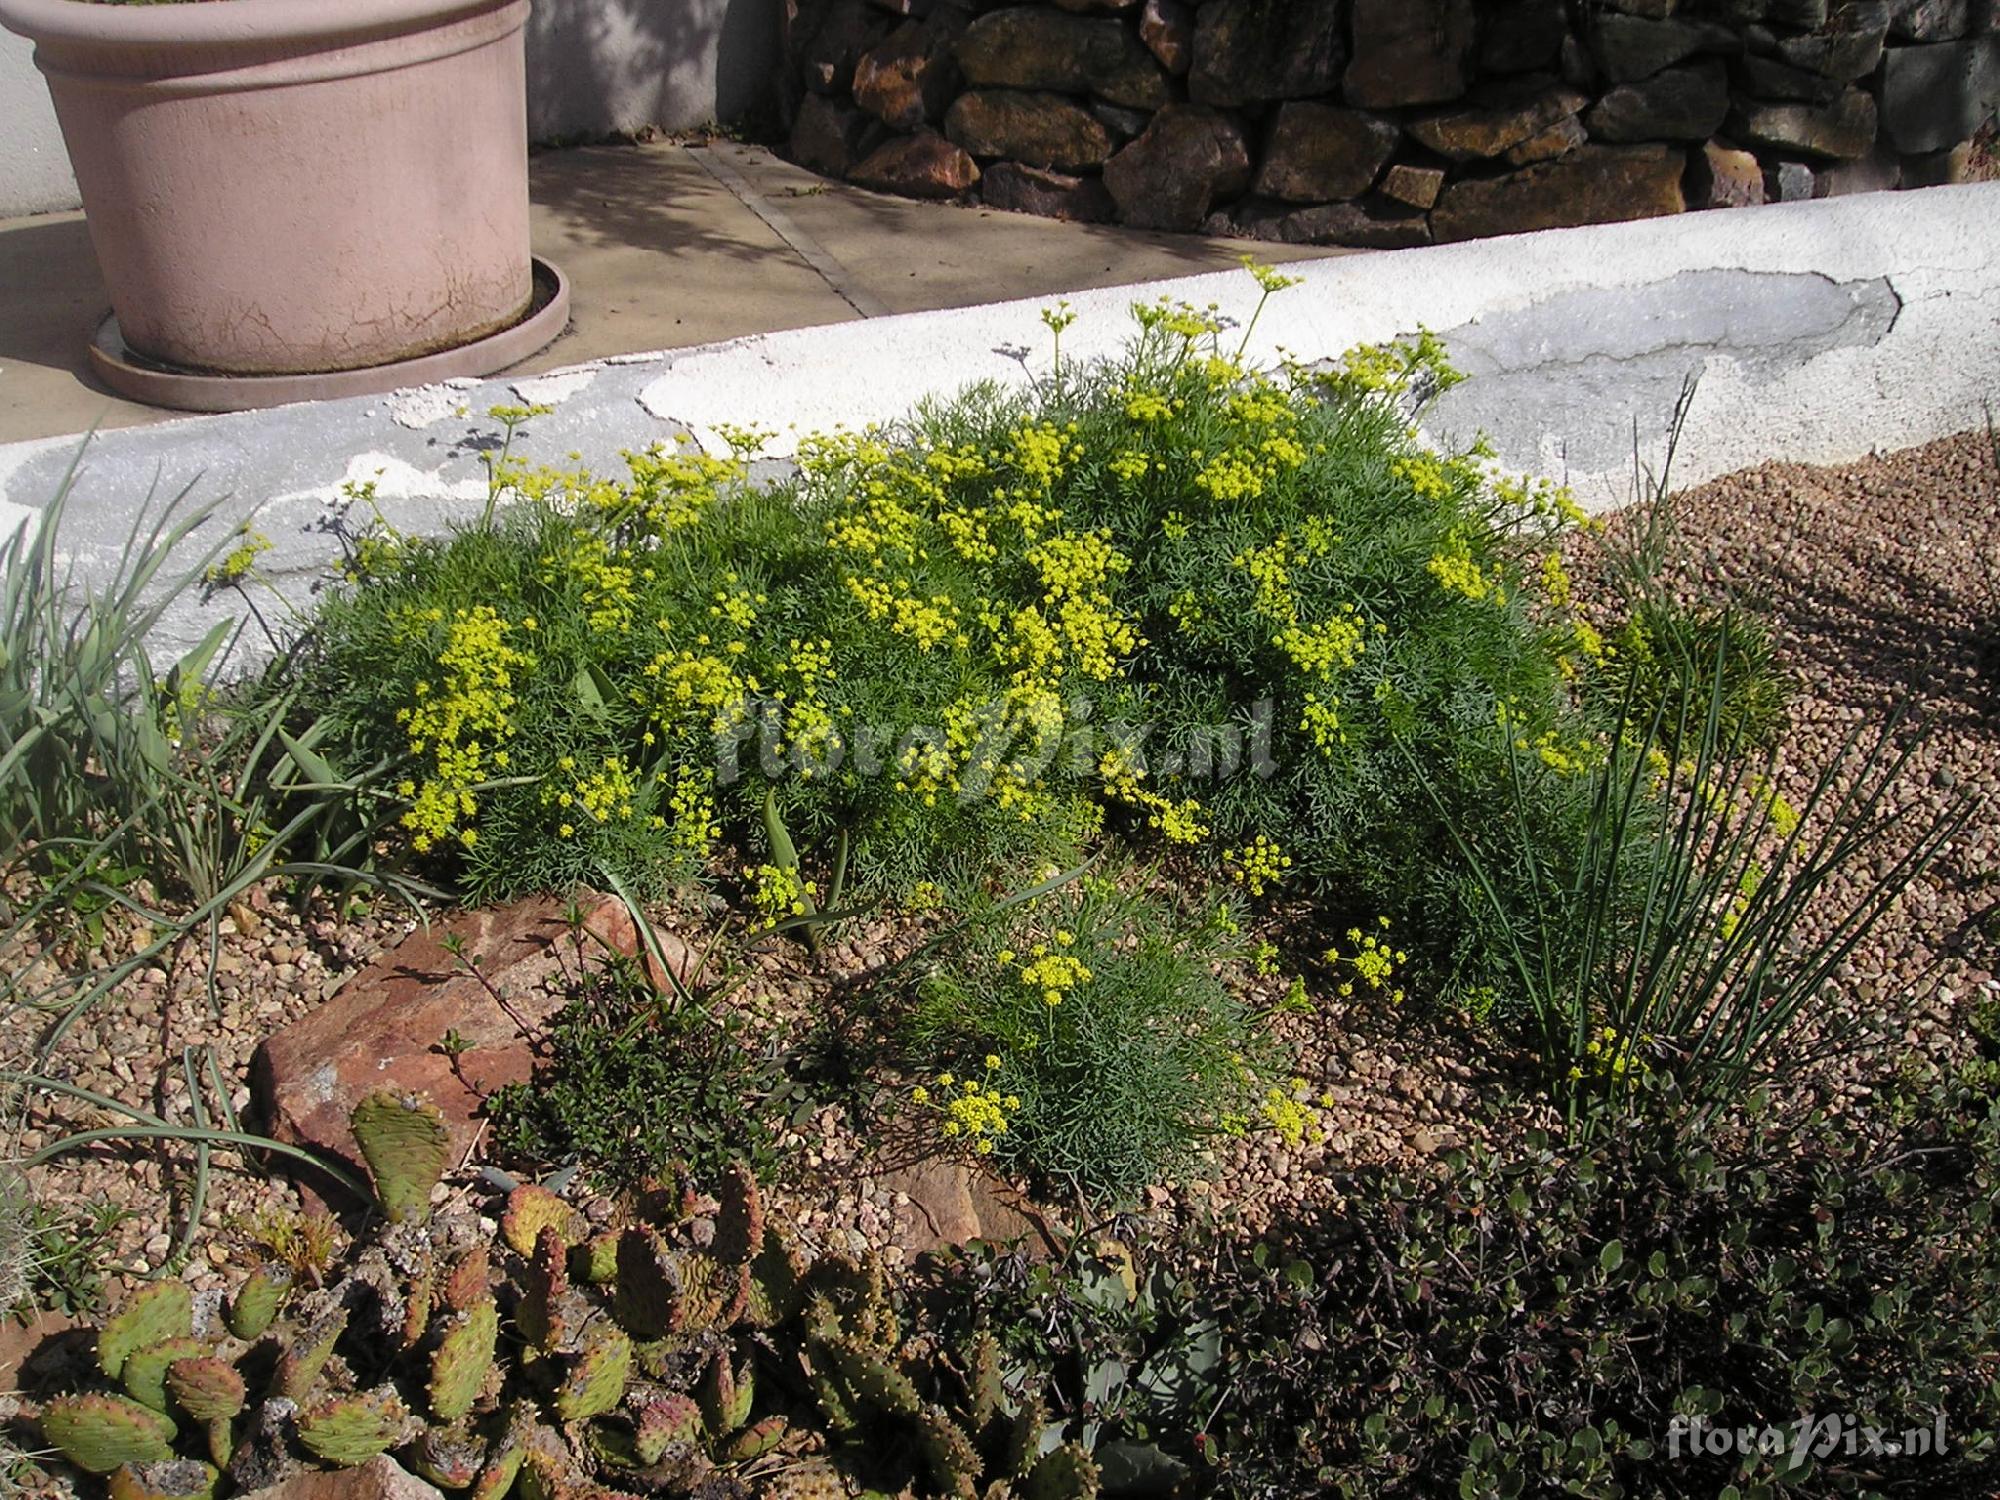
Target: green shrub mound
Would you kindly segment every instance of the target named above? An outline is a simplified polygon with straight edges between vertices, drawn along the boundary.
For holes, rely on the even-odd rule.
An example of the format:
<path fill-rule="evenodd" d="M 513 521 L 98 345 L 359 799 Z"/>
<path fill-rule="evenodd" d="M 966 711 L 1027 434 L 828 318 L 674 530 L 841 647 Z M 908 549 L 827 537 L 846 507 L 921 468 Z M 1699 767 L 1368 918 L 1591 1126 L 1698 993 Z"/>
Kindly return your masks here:
<path fill-rule="evenodd" d="M 1252 892 L 1335 890 L 1358 906 L 1414 919 L 1430 947 L 1477 966 L 1490 915 L 1443 836 L 1443 821 L 1474 831 L 1496 819 L 1511 738 L 1535 757 L 1534 835 L 1557 866 L 1577 840 L 1590 733 L 1567 684 L 1591 672 L 1603 643 L 1573 612 L 1556 543 L 1576 515 L 1562 492 L 1496 478 L 1481 451 L 1441 456 L 1415 439 L 1408 404 L 1452 378 L 1429 338 L 1353 354 L 1338 368 L 1256 370 L 1228 352 L 1210 315 L 1165 303 L 1136 309 L 1141 328 L 1121 358 L 1098 366 L 1063 363 L 1030 390 L 976 389 L 890 428 L 805 439 L 793 480 L 757 486 L 747 476 L 758 435 L 732 432 L 733 458 L 662 449 L 632 455 L 622 479 L 495 463 L 495 519 L 434 542 L 372 526 L 355 545 L 350 583 L 323 608 L 309 674 L 334 758 L 354 766 L 396 760 L 403 822 L 416 849 L 448 861 L 474 900 L 606 877 L 641 891 L 710 872 L 725 840 L 741 851 L 747 903 L 773 921 L 860 899 L 967 885 L 1006 865 L 1067 857 L 1109 825 L 1169 854 L 1185 853 Z"/>

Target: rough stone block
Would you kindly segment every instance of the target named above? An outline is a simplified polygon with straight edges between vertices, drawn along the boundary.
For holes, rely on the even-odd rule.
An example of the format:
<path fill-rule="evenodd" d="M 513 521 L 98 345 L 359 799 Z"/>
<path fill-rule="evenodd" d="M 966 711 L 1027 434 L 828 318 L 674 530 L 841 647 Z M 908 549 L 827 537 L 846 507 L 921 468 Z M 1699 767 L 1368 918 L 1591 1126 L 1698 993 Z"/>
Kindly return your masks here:
<path fill-rule="evenodd" d="M 1602 222 L 1613 222 L 1681 212 L 1684 208 L 1683 180 L 1685 152 L 1658 146 L 1588 146 L 1558 161 L 1537 164 L 1499 178 L 1463 180 L 1446 188 L 1431 216 L 1433 234 L 1441 242 Z"/>
<path fill-rule="evenodd" d="M 1943 150 L 1972 137 L 1982 123 L 2000 109 L 2000 33 L 1954 41 L 1889 48 L 1884 55 L 1881 89 L 1883 131 L 1898 151 L 1911 154 Z"/>
<path fill-rule="evenodd" d="M 1195 20 L 1193 8 L 1182 0 L 1146 0 L 1139 21 L 1139 36 L 1171 77 L 1182 77 L 1188 73 L 1192 63 Z"/>
<path fill-rule="evenodd" d="M 1112 220 L 1116 208 L 1101 180 L 1047 171 L 1010 162 L 999 162 L 986 169 L 981 182 L 982 201 L 995 208 L 1073 222 L 1096 223 Z"/>
<path fill-rule="evenodd" d="M 960 147 L 925 129 L 913 135 L 896 137 L 880 145 L 850 171 L 849 180 L 875 190 L 912 197 L 946 199 L 964 196 L 981 180 L 975 161 Z"/>
<path fill-rule="evenodd" d="M 1140 227 L 1185 230 L 1198 228 L 1216 201 L 1234 197 L 1247 189 L 1251 179 L 1250 155 L 1242 131 L 1229 116 L 1200 104 L 1171 104 L 1160 110 L 1144 133 L 1113 156 L 1104 168 L 1104 182 L 1118 208 L 1121 221 Z"/>
<path fill-rule="evenodd" d="M 1471 0 L 1355 0 L 1352 18 L 1354 56 L 1345 73 L 1345 102 L 1364 108 L 1388 108 L 1451 100 L 1462 96 L 1469 85 L 1475 18 Z"/>
<path fill-rule="evenodd" d="M 1511 80 L 1502 85 L 1483 90 L 1472 103 L 1408 122 L 1409 133 L 1425 146 L 1456 162 L 1495 157 L 1530 139 L 1583 108 L 1586 98 L 1581 92 L 1560 84 Z"/>
<path fill-rule="evenodd" d="M 1400 134 L 1395 126 L 1377 117 L 1354 110 L 1308 102 L 1293 102 L 1282 105 L 1275 114 L 1255 190 L 1261 194 L 1295 203 L 1315 203 L 1356 197 L 1369 189 L 1394 150 Z"/>
<path fill-rule="evenodd" d="M 1863 90 L 1850 86 L 1828 104 L 1742 102 L 1730 113 L 1729 134 L 1747 145 L 1836 159 L 1854 159 L 1868 153 L 1876 138 L 1877 112 L 1874 98 Z"/>
<path fill-rule="evenodd" d="M 1434 205 L 1444 185 L 1447 173 L 1441 168 L 1400 162 L 1389 168 L 1382 181 L 1381 190 L 1386 197 L 1416 209 L 1427 210 Z"/>
<path fill-rule="evenodd" d="M 882 128 L 874 118 L 845 101 L 810 92 L 801 101 L 790 136 L 789 149 L 792 160 L 803 166 L 827 176 L 843 177 L 872 144 L 871 135 Z"/>
<path fill-rule="evenodd" d="M 1598 14 L 1588 32 L 1590 52 L 1606 79 L 1615 84 L 1640 80 L 1703 52 L 1733 53 L 1742 49 L 1740 37 L 1724 25 L 1683 19 L 1649 19 L 1615 13 Z"/>
<path fill-rule="evenodd" d="M 1031 167 L 1069 171 L 1100 166 L 1111 154 L 1113 143 L 1109 130 L 1093 114 L 1063 95 L 1043 92 L 997 89 L 972 89 L 953 102 L 944 121 L 947 138 L 976 157 L 1003 157 Z"/>
<path fill-rule="evenodd" d="M 1687 183 L 1689 206 L 1693 208 L 1730 208 L 1762 205 L 1766 200 L 1763 168 L 1755 155 L 1717 141 L 1710 141 L 1690 156 Z"/>
<path fill-rule="evenodd" d="M 1483 73 L 1516 73 L 1555 66 L 1568 33 L 1568 17 L 1562 0 L 1513 0 L 1509 3 L 1483 7 L 1476 55 L 1478 70 Z"/>
<path fill-rule="evenodd" d="M 1007 87 L 1095 95 L 1114 104 L 1150 110 L 1168 102 L 1171 92 L 1166 76 L 1136 32 L 1117 19 L 1088 17 L 1029 6 L 1014 6 L 980 15 L 958 41 L 956 55 L 965 79 L 974 86 Z"/>
<path fill-rule="evenodd" d="M 1593 138 L 1613 142 L 1660 140 L 1700 141 L 1713 134 L 1728 113 L 1730 100 L 1726 64 L 1718 58 L 1692 66 L 1669 68 L 1640 81 L 1615 86 L 1588 111 L 1583 120 Z"/>
<path fill-rule="evenodd" d="M 1196 10 L 1188 88 L 1191 99 L 1204 104 L 1227 106 L 1328 94 L 1336 87 L 1346 55 L 1343 0 L 1208 0 Z"/>

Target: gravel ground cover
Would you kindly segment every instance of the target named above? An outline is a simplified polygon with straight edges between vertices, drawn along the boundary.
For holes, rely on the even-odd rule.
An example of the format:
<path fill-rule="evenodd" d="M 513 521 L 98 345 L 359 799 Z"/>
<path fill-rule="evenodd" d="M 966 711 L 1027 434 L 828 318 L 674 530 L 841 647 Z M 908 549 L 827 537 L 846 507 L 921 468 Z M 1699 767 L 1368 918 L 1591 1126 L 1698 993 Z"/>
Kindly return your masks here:
<path fill-rule="evenodd" d="M 1990 435 L 1981 431 L 1831 469 L 1767 463 L 1680 495 L 1689 591 L 1739 596 L 1767 617 L 1795 694 L 1779 783 L 1798 794 L 1857 722 L 1878 722 L 1906 699 L 1931 718 L 1932 734 L 1915 759 L 1906 808 L 1971 797 L 1978 811 L 1964 836 L 1847 963 L 1830 1005 L 1862 1028 L 1862 1041 L 1834 1064 L 1787 1079 L 1795 1101 L 1841 1113 L 1865 1098 L 1884 1068 L 1939 1066 L 1958 1054 L 1966 1008 L 2000 1001 L 2000 818 L 2000 480 Z M 1266 1130 L 1222 1144 L 1204 1177 L 1154 1189 L 1143 1210 L 1160 1223 L 1224 1218 L 1251 1231 L 1298 1205 L 1339 1195 L 1343 1174 L 1368 1164 L 1429 1156 L 1472 1135 L 1516 1128 L 1527 1111 L 1504 1116 L 1498 1103 L 1506 1061 L 1473 1027 L 1380 1000 L 1310 994 L 1311 1007 L 1283 1019 L 1314 1128 L 1291 1144 Z M 407 915 L 385 903 L 363 914 L 302 916 L 269 890 L 244 901 L 224 923 L 212 995 L 200 953 L 138 975 L 70 1033 L 54 1060 L 58 1077 L 185 1120 L 182 1049 L 209 1045 L 240 1109 L 248 1104 L 248 1058 L 262 1036 L 307 1010 L 412 926 Z M 775 1203 L 812 1244 L 890 1241 L 908 1204 L 880 1175 L 922 1149 L 895 1106 L 901 1079 L 887 1078 L 857 1108 L 828 1105 L 792 1132 Z M 51 1208 L 112 1202 L 128 1211 L 107 1245 L 111 1300 L 170 1256 L 189 1181 L 185 1155 L 105 1148 L 39 1171 L 35 1189 Z M 778 1034 L 864 989 L 866 975 L 923 940 L 924 921 L 880 921 L 851 927 L 816 957 L 785 941 L 739 956 L 750 976 L 730 999 Z M 221 1231 L 260 1207 L 295 1202 L 293 1190 L 219 1151 L 202 1228 Z M 218 1284 L 230 1254 L 228 1236 L 202 1236 L 184 1273 L 197 1288 Z M 96 1121 L 66 1106 L 23 1121 L 19 1149 Z M 68 950 L 8 955 L 13 965 L 102 966 L 104 956 Z M 13 1066 L 29 1057 L 36 1040 L 19 1022 L 0 1041 L 0 1059 Z M 112 914 L 103 944 L 131 941 Z M 1256 980 L 1274 1001 L 1289 980 Z M 1591 588 L 1587 555 L 1578 588 Z"/>

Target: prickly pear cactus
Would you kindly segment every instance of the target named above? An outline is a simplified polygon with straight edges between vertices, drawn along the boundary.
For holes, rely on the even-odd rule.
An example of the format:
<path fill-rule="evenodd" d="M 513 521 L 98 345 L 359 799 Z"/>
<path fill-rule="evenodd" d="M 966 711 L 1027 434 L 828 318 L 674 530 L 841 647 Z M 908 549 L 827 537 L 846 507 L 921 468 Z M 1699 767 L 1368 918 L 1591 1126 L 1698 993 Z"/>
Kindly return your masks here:
<path fill-rule="evenodd" d="M 122 1464 L 110 1474 L 107 1485 L 111 1500 L 211 1500 L 221 1476 L 214 1466 L 198 1460 L 170 1459 L 161 1461 Z"/>
<path fill-rule="evenodd" d="M 733 1364 L 726 1349 L 714 1354 L 697 1388 L 697 1399 L 709 1430 L 719 1438 L 735 1433 L 748 1422 L 755 1396 L 755 1359 Z"/>
<path fill-rule="evenodd" d="M 460 1490 L 471 1487 L 479 1477 L 486 1462 L 488 1445 L 470 1426 L 447 1427 L 428 1426 L 404 1455 L 405 1462 L 415 1473 L 442 1489 Z"/>
<path fill-rule="evenodd" d="M 40 1423 L 47 1439 L 78 1467 L 92 1473 L 107 1474 L 123 1464 L 161 1462 L 174 1458 L 171 1445 L 178 1432 L 173 1422 L 164 1414 L 122 1396 L 91 1393 L 52 1400 L 43 1410 Z"/>
<path fill-rule="evenodd" d="M 311 1323 L 296 1331 L 286 1343 L 278 1361 L 274 1377 L 274 1387 L 279 1394 L 295 1402 L 302 1402 L 307 1398 L 333 1353 L 335 1345 L 346 1326 L 348 1314 L 345 1308 L 336 1306 Z"/>
<path fill-rule="evenodd" d="M 1021 1500 L 1096 1500 L 1100 1483 L 1099 1471 L 1086 1450 L 1078 1444 L 1072 1442 L 1063 1444 L 1042 1455 L 1020 1483 Z"/>
<path fill-rule="evenodd" d="M 174 1279 L 151 1284 L 132 1297 L 120 1311 L 100 1328 L 97 1341 L 98 1362 L 106 1378 L 119 1380 L 126 1360 L 133 1352 L 171 1340 L 192 1335 L 192 1295 L 186 1283 Z"/>
<path fill-rule="evenodd" d="M 528 1265 L 521 1276 L 522 1292 L 515 1308 L 515 1325 L 535 1354 L 550 1354 L 560 1347 L 588 1311 L 588 1303 L 570 1289 L 567 1265 L 568 1249 L 556 1228 L 546 1226 L 540 1233 Z"/>
<path fill-rule="evenodd" d="M 760 1500 L 846 1500 L 851 1492 L 840 1470 L 831 1462 L 822 1458 L 813 1458 L 780 1471 L 765 1482 Z"/>
<path fill-rule="evenodd" d="M 736 1163 L 727 1172 L 718 1201 L 719 1205 L 710 1250 L 721 1261 L 747 1264 L 759 1252 L 764 1240 L 765 1220 L 760 1191 L 753 1173 L 744 1164 Z"/>
<path fill-rule="evenodd" d="M 941 1493 L 953 1496 L 973 1496 L 982 1468 L 980 1454 L 970 1434 L 941 1406 L 925 1405 L 915 1425 L 918 1451 L 932 1483 Z"/>
<path fill-rule="evenodd" d="M 500 1220 L 501 1235 L 510 1248 L 523 1257 L 531 1256 L 543 1231 L 552 1229 L 557 1233 L 566 1249 L 582 1242 L 587 1232 L 587 1225 L 582 1215 L 571 1205 L 551 1191 L 536 1184 L 522 1184 L 510 1194 Z"/>
<path fill-rule="evenodd" d="M 429 1216 L 431 1193 L 449 1164 L 449 1135 L 442 1116 L 429 1102 L 384 1091 L 360 1101 L 350 1116 L 350 1127 L 371 1172 L 384 1213 L 392 1223 L 420 1223 Z"/>
<path fill-rule="evenodd" d="M 629 1338 L 616 1328 L 600 1322 L 590 1329 L 553 1401 L 556 1413 L 565 1422 L 581 1421 L 604 1414 L 615 1408 L 623 1398 L 632 1362 L 632 1347 Z"/>
<path fill-rule="evenodd" d="M 449 1315 L 432 1355 L 427 1393 L 431 1412 L 439 1422 L 451 1424 L 466 1416 L 493 1372 L 498 1333 L 498 1310 L 490 1294 L 467 1309 Z"/>
<path fill-rule="evenodd" d="M 639 1462 L 646 1467 L 657 1465 L 672 1448 L 693 1449 L 699 1445 L 704 1434 L 702 1413 L 693 1399 L 680 1393 L 654 1395 L 634 1406 L 634 1449 Z"/>
<path fill-rule="evenodd" d="M 211 1458 L 218 1467 L 227 1467 L 233 1454 L 233 1421 L 243 1409 L 247 1391 L 243 1377 L 234 1367 L 219 1357 L 204 1356 L 177 1360 L 167 1367 L 166 1388 L 172 1403 L 205 1427 Z"/>
<path fill-rule="evenodd" d="M 262 1336 L 281 1310 L 292 1289 L 293 1274 L 287 1267 L 273 1263 L 257 1267 L 238 1290 L 229 1307 L 227 1321 L 231 1333 L 243 1340 L 254 1340 Z"/>
<path fill-rule="evenodd" d="M 656 1339 L 681 1330 L 680 1280 L 674 1258 L 660 1235 L 648 1226 L 634 1226 L 623 1231 L 618 1239 L 613 1308 L 619 1325 L 637 1339 Z"/>
<path fill-rule="evenodd" d="M 410 1413 L 393 1391 L 385 1388 L 376 1391 L 333 1397 L 299 1413 L 297 1424 L 299 1442 L 318 1458 L 339 1468 L 362 1464 L 403 1440 Z"/>
<path fill-rule="evenodd" d="M 119 1379 L 132 1398 L 157 1411 L 167 1411 L 166 1377 L 169 1366 L 176 1361 L 196 1357 L 208 1352 L 205 1345 L 191 1337 L 177 1337 L 134 1351 L 125 1358 Z"/>

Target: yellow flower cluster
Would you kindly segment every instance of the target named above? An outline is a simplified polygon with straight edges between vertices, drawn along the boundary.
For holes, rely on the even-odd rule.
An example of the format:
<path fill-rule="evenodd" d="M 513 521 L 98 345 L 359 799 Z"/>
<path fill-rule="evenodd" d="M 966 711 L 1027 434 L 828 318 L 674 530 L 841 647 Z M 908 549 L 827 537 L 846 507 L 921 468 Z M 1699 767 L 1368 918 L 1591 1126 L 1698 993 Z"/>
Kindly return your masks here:
<path fill-rule="evenodd" d="M 1322 959 L 1337 972 L 1343 969 L 1350 970 L 1354 978 L 1342 978 L 1337 984 L 1337 993 L 1344 998 L 1354 995 L 1356 978 L 1374 992 L 1388 989 L 1391 1001 L 1400 1004 L 1406 996 L 1403 988 L 1392 984 L 1399 967 L 1407 962 L 1407 953 L 1391 946 L 1386 939 L 1357 927 L 1348 929 L 1346 937 L 1353 950 L 1344 954 L 1338 946 L 1328 947 Z M 1377 920 L 1380 931 L 1386 933 L 1391 925 L 1388 916 L 1380 916 Z"/>
<path fill-rule="evenodd" d="M 1259 1112 L 1265 1122 L 1287 1146 L 1295 1148 L 1309 1142 L 1317 1143 L 1323 1136 L 1316 1113 L 1298 1096 L 1307 1090 L 1306 1080 L 1294 1078 L 1289 1087 L 1273 1085 L 1267 1089 L 1259 1105 Z"/>
<path fill-rule="evenodd" d="M 432 770 L 421 784 L 406 780 L 398 790 L 414 800 L 400 821 L 412 832 L 412 846 L 422 853 L 478 812 L 474 789 L 489 777 L 489 768 L 504 769 L 509 761 L 505 743 L 513 734 L 514 681 L 535 664 L 533 656 L 508 645 L 509 624 L 489 605 L 456 611 L 447 623 L 442 608 L 429 608 L 403 627 L 411 636 L 445 623 L 445 644 L 436 658 L 442 680 L 435 690 L 427 679 L 415 684 L 416 705 L 398 709 L 397 720 L 404 725 L 411 754 L 430 759 Z M 469 845 L 476 835 L 467 827 L 460 839 Z"/>
<path fill-rule="evenodd" d="M 1505 603 L 1504 590 L 1496 579 L 1489 576 L 1472 555 L 1469 545 L 1462 533 L 1454 532 L 1449 535 L 1444 549 L 1434 555 L 1427 564 L 1427 569 L 1447 591 L 1458 593 L 1475 602 L 1494 594 L 1497 603 Z"/>
<path fill-rule="evenodd" d="M 1258 834 L 1244 848 L 1223 850 L 1223 858 L 1233 880 L 1246 887 L 1252 896 L 1261 896 L 1268 885 L 1278 884 L 1294 863 L 1269 836 Z"/>
<path fill-rule="evenodd" d="M 766 926 L 774 926 L 785 918 L 807 915 L 818 893 L 816 883 L 802 879 L 796 868 L 765 863 L 755 867 L 745 866 L 742 872 L 745 880 L 752 883 L 750 895 L 752 905 L 764 918 Z"/>
<path fill-rule="evenodd" d="M 934 1109 L 941 1117 L 940 1132 L 949 1139 L 967 1142 L 977 1155 L 991 1154 L 998 1138 L 1007 1135 L 1010 1117 L 1022 1108 L 1018 1096 L 1002 1093 L 992 1077 L 1001 1067 L 1000 1057 L 990 1054 L 985 1057 L 985 1079 L 959 1078 L 950 1072 L 939 1072 L 934 1081 L 936 1096 L 930 1086 L 919 1085 L 910 1091 L 913 1103 Z"/>
<path fill-rule="evenodd" d="M 1652 1037 L 1623 1037 L 1614 1026 L 1606 1025 L 1587 1041 L 1582 1063 L 1571 1067 L 1568 1076 L 1571 1081 L 1579 1081 L 1589 1076 L 1611 1083 L 1621 1082 L 1633 1075 L 1644 1076 L 1652 1071 L 1637 1049 L 1651 1043 Z"/>
<path fill-rule="evenodd" d="M 678 771 L 667 801 L 670 817 L 667 822 L 671 842 L 697 859 L 705 859 L 722 832 L 713 792 L 713 771 L 682 766 Z"/>
<path fill-rule="evenodd" d="M 1059 1006 L 1070 993 L 1093 977 L 1092 969 L 1066 951 L 1074 945 L 1074 934 L 1066 930 L 1059 930 L 1053 934 L 1053 945 L 1039 942 L 1030 948 L 1025 962 L 1018 962 L 1017 974 L 1020 982 L 1032 991 L 1039 992 L 1046 1005 L 1052 1008 Z M 1003 968 L 1017 963 L 1020 956 L 1004 948 L 996 958 Z"/>
<path fill-rule="evenodd" d="M 1115 746 L 1100 755 L 1097 768 L 1105 795 L 1144 811 L 1147 825 L 1159 832 L 1171 843 L 1190 846 L 1203 842 L 1211 831 L 1199 800 L 1191 797 L 1176 801 L 1142 785 L 1146 773 L 1122 746 Z"/>
<path fill-rule="evenodd" d="M 632 771 L 618 756 L 606 756 L 602 765 L 580 775 L 574 758 L 566 755 L 559 758 L 556 768 L 571 779 L 567 786 L 552 781 L 542 789 L 543 805 L 574 809 L 589 821 L 599 824 L 631 818 L 635 810 L 636 781 Z M 573 822 L 565 821 L 559 825 L 559 834 L 566 838 L 574 835 L 575 829 Z"/>

